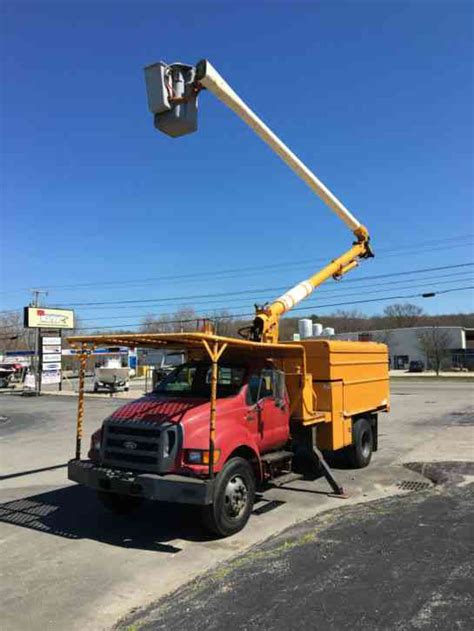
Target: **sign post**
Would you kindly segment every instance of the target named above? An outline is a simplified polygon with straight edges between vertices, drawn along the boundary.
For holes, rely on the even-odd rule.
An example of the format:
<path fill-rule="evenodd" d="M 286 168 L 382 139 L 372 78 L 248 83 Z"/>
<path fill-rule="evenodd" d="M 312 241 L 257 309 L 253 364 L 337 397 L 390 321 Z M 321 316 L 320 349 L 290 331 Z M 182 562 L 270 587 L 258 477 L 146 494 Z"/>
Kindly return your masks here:
<path fill-rule="evenodd" d="M 24 307 L 24 327 L 36 329 L 35 358 L 35 391 L 38 396 L 41 392 L 41 385 L 58 384 L 61 391 L 62 380 L 61 369 L 62 347 L 62 330 L 74 328 L 74 311 L 35 306 Z"/>

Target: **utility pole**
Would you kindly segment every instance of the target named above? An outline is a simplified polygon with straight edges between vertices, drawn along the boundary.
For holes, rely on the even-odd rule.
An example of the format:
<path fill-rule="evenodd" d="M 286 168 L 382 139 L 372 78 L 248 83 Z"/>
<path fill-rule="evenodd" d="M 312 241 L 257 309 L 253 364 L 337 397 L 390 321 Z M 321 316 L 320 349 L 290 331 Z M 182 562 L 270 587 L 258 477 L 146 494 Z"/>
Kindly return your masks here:
<path fill-rule="evenodd" d="M 39 396 L 41 392 L 41 387 L 40 382 L 41 378 L 40 361 L 39 353 L 40 341 L 40 330 L 38 327 L 35 332 L 35 356 L 34 360 L 35 386 L 35 392 L 36 396 Z M 35 307 L 39 307 L 40 297 L 41 294 L 48 295 L 48 292 L 46 290 L 36 289 L 29 289 L 32 293 L 32 298 L 30 306 Z"/>

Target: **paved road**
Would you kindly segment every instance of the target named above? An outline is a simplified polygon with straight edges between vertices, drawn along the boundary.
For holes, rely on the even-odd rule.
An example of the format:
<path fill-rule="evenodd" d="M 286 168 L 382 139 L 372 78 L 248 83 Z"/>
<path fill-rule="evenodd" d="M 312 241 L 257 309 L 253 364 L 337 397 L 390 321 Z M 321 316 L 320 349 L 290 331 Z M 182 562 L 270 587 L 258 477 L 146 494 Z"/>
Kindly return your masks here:
<path fill-rule="evenodd" d="M 235 560 L 227 563 L 137 616 L 133 616 L 120 625 L 120 629 L 133 628 L 143 631 L 180 631 L 187 628 L 197 631 L 244 630 L 289 631 L 305 628 L 324 631 L 363 630 L 405 630 L 428 629 L 432 631 L 471 630 L 474 613 L 474 573 L 471 561 L 474 548 L 472 529 L 474 514 L 474 483 L 466 487 L 446 486 L 333 511 L 292 528 Z"/>
<path fill-rule="evenodd" d="M 100 507 L 91 491 L 69 483 L 65 476 L 65 462 L 73 455 L 75 401 L 69 397 L 47 396 L 38 399 L 0 394 L 0 414 L 8 418 L 0 422 L 0 444 L 2 468 L 0 541 L 2 560 L 2 627 L 5 631 L 106 629 L 133 608 L 146 605 L 219 563 L 233 557 L 288 526 L 340 505 L 341 500 L 329 498 L 324 480 L 314 483 L 301 481 L 267 492 L 258 504 L 246 530 L 224 541 L 213 541 L 206 538 L 193 511 L 171 507 L 145 505 L 131 520 L 112 517 Z M 444 384 L 406 384 L 393 386 L 392 414 L 382 416 L 380 422 L 380 449 L 367 471 L 339 470 L 337 475 L 350 494 L 342 510 L 358 502 L 387 497 L 400 492 L 399 481 L 416 479 L 418 474 L 403 467 L 406 462 L 441 460 L 472 460 L 472 397 L 470 384 L 452 382 Z M 124 402 L 117 399 L 90 399 L 86 401 L 86 434 L 92 432 L 109 413 Z"/>

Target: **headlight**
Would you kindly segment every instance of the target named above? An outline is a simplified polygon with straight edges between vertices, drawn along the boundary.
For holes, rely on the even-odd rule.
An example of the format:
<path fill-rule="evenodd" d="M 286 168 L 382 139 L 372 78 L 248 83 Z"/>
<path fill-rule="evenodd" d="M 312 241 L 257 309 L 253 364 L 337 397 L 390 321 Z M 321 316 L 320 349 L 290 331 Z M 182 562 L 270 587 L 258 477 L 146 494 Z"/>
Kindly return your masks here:
<path fill-rule="evenodd" d="M 210 452 L 207 450 L 185 450 L 185 462 L 188 464 L 209 464 L 210 457 L 209 456 Z M 218 463 L 220 456 L 220 450 L 216 449 L 214 452 L 214 464 Z"/>
<path fill-rule="evenodd" d="M 92 434 L 91 439 L 91 443 L 90 447 L 91 451 L 100 451 L 101 445 L 102 433 L 102 429 L 98 430 Z"/>

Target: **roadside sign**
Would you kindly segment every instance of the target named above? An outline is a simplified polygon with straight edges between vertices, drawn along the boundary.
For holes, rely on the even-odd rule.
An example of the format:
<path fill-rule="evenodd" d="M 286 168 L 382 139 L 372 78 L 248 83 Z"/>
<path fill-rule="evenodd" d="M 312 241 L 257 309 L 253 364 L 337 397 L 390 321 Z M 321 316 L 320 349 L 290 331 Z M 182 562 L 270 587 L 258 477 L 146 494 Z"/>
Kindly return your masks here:
<path fill-rule="evenodd" d="M 45 354 L 43 353 L 42 357 L 42 361 L 43 363 L 48 362 L 61 362 L 61 352 L 57 352 L 59 353 L 51 353 Z"/>
<path fill-rule="evenodd" d="M 61 370 L 61 363 L 59 362 L 46 362 L 43 358 L 43 372 L 52 370 L 59 371 Z"/>
<path fill-rule="evenodd" d="M 52 337 L 44 337 L 42 338 L 43 346 L 57 345 L 61 345 L 61 337 L 56 337 L 50 336 Z"/>
<path fill-rule="evenodd" d="M 28 372 L 25 377 L 24 382 L 24 386 L 27 388 L 34 390 L 36 385 L 36 382 L 34 373 L 30 372 Z"/>
<path fill-rule="evenodd" d="M 71 310 L 64 310 L 51 308 L 35 307 L 24 307 L 24 326 L 28 328 L 45 328 L 70 329 L 74 328 L 74 312 Z"/>
<path fill-rule="evenodd" d="M 57 384 L 61 382 L 61 370 L 46 370 L 48 371 L 43 370 L 41 377 L 41 381 L 43 385 Z"/>
<path fill-rule="evenodd" d="M 57 353 L 61 354 L 61 346 L 60 344 L 50 345 L 45 345 L 44 339 L 43 341 L 43 347 L 42 351 L 44 356 L 54 353 L 57 354 Z"/>
<path fill-rule="evenodd" d="M 40 381 L 41 385 L 59 384 L 59 388 L 61 389 L 62 376 L 61 371 L 62 344 L 61 335 L 61 331 L 57 329 L 48 329 L 44 328 L 40 330 L 41 336 L 41 377 Z"/>

